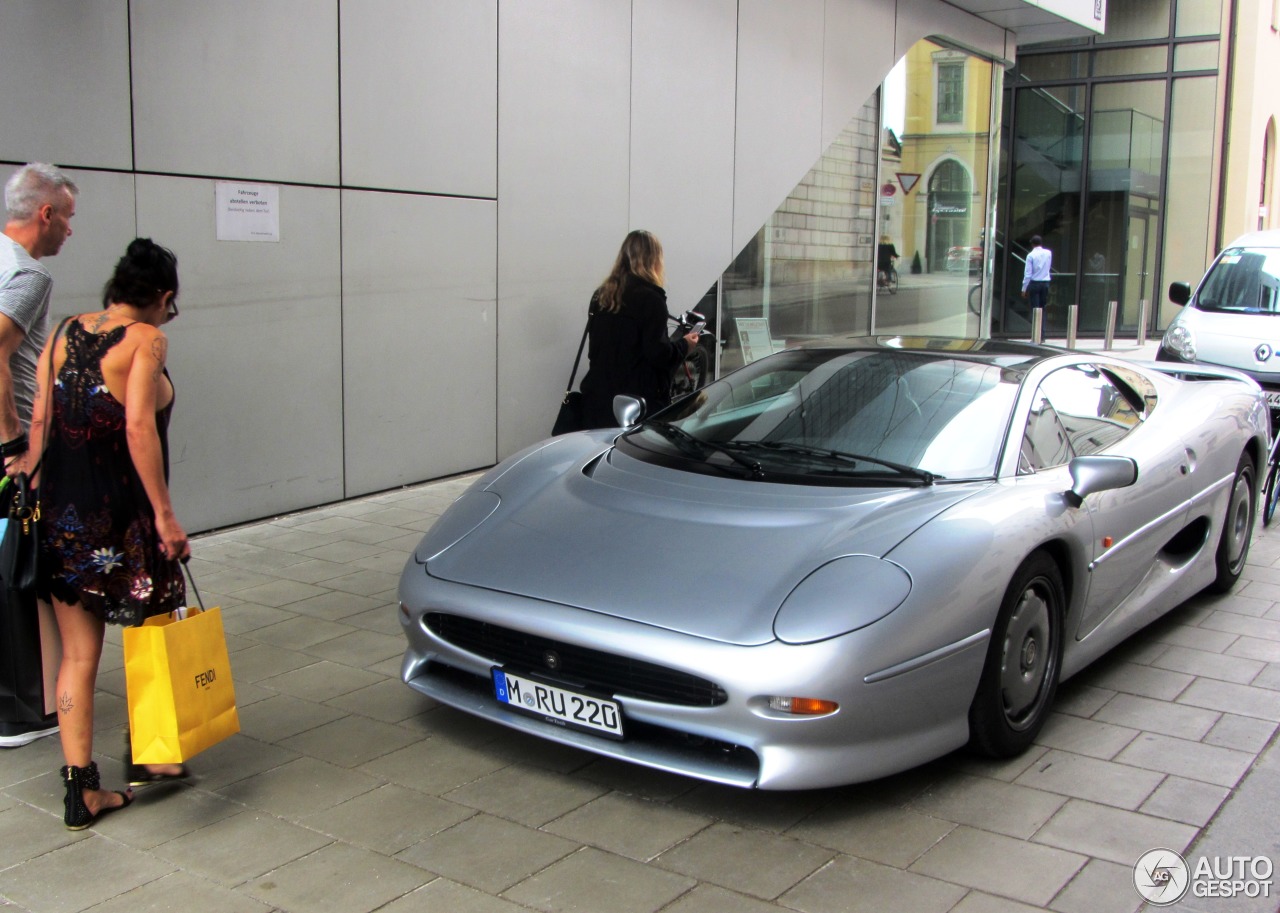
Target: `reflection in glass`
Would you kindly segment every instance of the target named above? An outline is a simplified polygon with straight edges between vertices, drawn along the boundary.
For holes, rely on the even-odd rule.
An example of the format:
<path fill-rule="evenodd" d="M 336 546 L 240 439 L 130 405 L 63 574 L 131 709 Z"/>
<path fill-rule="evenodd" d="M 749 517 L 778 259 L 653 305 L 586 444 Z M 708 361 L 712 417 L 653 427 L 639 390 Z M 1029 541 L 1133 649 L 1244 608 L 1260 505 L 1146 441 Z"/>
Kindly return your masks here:
<path fill-rule="evenodd" d="M 1048 81 L 1083 78 L 1087 75 L 1089 55 L 1080 53 L 1058 54 L 1019 55 L 1019 69 L 1022 76 L 1030 81 Z"/>
<path fill-rule="evenodd" d="M 877 99 L 874 95 L 751 241 L 741 251 L 723 276 L 722 374 L 792 342 L 826 335 L 869 331 L 875 220 L 876 151 L 878 147 Z"/>
<path fill-rule="evenodd" d="M 1167 38 L 1169 34 L 1170 18 L 1170 0 L 1125 0 L 1107 4 L 1105 35 L 1096 36 L 1095 42 L 1100 43 Z"/>
<path fill-rule="evenodd" d="M 1167 70 L 1168 56 L 1168 46 L 1161 46 L 1118 49 L 1096 52 L 1094 56 L 1094 75 L 1099 77 L 1162 73 Z"/>
<path fill-rule="evenodd" d="M 628 444 L 654 455 L 688 461 L 690 469 L 740 473 L 753 467 L 766 479 L 784 477 L 793 482 L 834 483 L 920 484 L 922 471 L 951 481 L 994 476 L 1019 386 L 1020 372 L 985 361 L 910 351 L 911 339 L 902 339 L 903 347 L 850 351 L 838 348 L 813 348 L 791 351 L 706 387 L 691 405 L 677 404 L 625 436 Z"/>
<path fill-rule="evenodd" d="M 923 40 L 908 52 L 885 83 L 883 105 L 877 92 L 736 258 L 722 278 L 721 375 L 773 351 L 811 338 L 905 328 L 951 337 L 977 334 L 988 195 L 993 66 L 988 61 Z M 877 253 L 896 253 L 895 280 L 877 291 Z"/>
<path fill-rule="evenodd" d="M 1165 94 L 1166 84 L 1163 80 L 1099 85 L 1094 90 L 1085 233 L 1092 249 L 1085 256 L 1101 255 L 1102 271 L 1087 270 L 1081 296 L 1080 329 L 1105 332 L 1107 302 L 1115 299 L 1119 304 L 1117 331 L 1136 332 L 1142 300 L 1151 303 L 1158 295 L 1155 285 L 1158 230 L 1162 188 Z"/>
<path fill-rule="evenodd" d="M 1219 55 L 1219 42 L 1215 41 L 1205 42 L 1184 43 L 1176 46 L 1174 52 L 1174 69 L 1178 72 L 1183 72 L 1197 70 L 1217 70 Z"/>
<path fill-rule="evenodd" d="M 1002 332 L 1014 335 L 1029 335 L 1031 325 L 1029 308 L 1020 291 L 1031 236 L 1039 234 L 1053 254 L 1053 267 L 1046 327 L 1055 331 L 1066 324 L 1060 304 L 1075 302 L 1075 267 L 1078 260 L 1079 207 L 1085 136 L 1084 85 L 1047 88 L 1027 88 L 1017 92 L 1011 148 L 1010 198 L 1006 235 L 1001 239 L 1006 271 L 997 277 L 994 308 L 995 326 Z"/>
<path fill-rule="evenodd" d="M 1211 234 L 1214 139 L 1217 80 L 1214 76 L 1177 79 L 1173 83 L 1169 151 L 1169 185 L 1177 190 L 1167 195 L 1163 259 L 1165 276 L 1170 280 L 1196 281 L 1206 267 Z M 1160 326 L 1167 326 L 1180 308 L 1167 300 L 1162 287 L 1153 293 L 1160 303 Z"/>
<path fill-rule="evenodd" d="M 1185 37 L 1205 35 L 1219 35 L 1221 30 L 1221 0 L 1178 0 L 1177 4 L 1175 33 L 1177 37 Z"/>
<path fill-rule="evenodd" d="M 1228 312 L 1254 314 L 1275 314 L 1280 311 L 1280 256 L 1275 249 L 1228 248 L 1224 251 L 1196 295 L 1196 308 L 1208 312 Z"/>
<path fill-rule="evenodd" d="M 899 179 L 899 192 L 881 199 L 880 234 L 900 252 L 898 289 L 892 296 L 883 291 L 876 296 L 875 323 L 876 332 L 918 332 L 954 336 L 976 335 L 979 327 L 986 245 L 993 66 L 965 52 L 924 40 L 911 47 L 886 83 L 903 86 L 895 104 L 887 100 L 883 112 L 885 145 L 881 153 L 883 179 L 902 174 L 911 183 L 908 191 Z"/>

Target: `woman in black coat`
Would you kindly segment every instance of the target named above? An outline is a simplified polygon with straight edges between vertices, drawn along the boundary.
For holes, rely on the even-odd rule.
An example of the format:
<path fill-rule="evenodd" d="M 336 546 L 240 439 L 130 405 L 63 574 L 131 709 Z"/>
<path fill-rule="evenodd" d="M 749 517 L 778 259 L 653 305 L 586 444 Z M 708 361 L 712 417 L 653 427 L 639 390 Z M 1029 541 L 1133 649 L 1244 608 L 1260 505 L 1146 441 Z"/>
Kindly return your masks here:
<path fill-rule="evenodd" d="M 614 395 L 625 394 L 643 398 L 647 406 L 645 414 L 650 415 L 669 403 L 672 372 L 698 344 L 696 331 L 673 341 L 668 335 L 663 251 L 659 240 L 647 231 L 637 230 L 626 235 L 611 272 L 591 299 L 588 355 L 589 368 L 581 383 L 586 428 L 607 428 L 618 426 L 613 414 Z"/>

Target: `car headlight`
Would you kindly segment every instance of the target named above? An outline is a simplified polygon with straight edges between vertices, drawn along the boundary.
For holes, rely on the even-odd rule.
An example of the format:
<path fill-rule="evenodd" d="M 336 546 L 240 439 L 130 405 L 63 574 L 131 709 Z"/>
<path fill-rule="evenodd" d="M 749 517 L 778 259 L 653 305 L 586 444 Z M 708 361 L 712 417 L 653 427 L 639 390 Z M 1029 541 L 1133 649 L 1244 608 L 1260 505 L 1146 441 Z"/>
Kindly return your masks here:
<path fill-rule="evenodd" d="M 881 619 L 902 604 L 911 590 L 910 576 L 897 564 L 870 555 L 853 555 L 835 559 L 809 574 L 785 599 L 774 620 L 774 633 L 783 642 L 795 644 L 811 643 L 854 631 Z"/>
<path fill-rule="evenodd" d="M 1167 329 L 1161 345 L 1168 351 L 1187 361 L 1196 361 L 1196 348 L 1193 332 L 1184 324 L 1176 322 Z"/>
<path fill-rule="evenodd" d="M 499 508 L 500 497 L 492 492 L 472 489 L 460 496 L 431 528 L 420 542 L 414 553 L 415 560 L 420 564 L 425 564 L 477 528 Z"/>

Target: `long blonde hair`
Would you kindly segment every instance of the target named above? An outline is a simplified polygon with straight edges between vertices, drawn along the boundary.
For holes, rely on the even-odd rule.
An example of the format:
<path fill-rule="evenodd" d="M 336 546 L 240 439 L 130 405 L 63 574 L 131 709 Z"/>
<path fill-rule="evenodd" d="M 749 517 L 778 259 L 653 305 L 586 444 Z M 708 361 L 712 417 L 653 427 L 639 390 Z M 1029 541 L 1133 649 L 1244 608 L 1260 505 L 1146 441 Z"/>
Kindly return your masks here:
<path fill-rule="evenodd" d="M 617 312 L 629 277 L 637 276 L 661 287 L 665 285 L 665 271 L 662 245 L 655 235 L 643 230 L 633 230 L 624 239 L 612 269 L 598 290 L 597 297 L 599 308 L 607 312 Z"/>

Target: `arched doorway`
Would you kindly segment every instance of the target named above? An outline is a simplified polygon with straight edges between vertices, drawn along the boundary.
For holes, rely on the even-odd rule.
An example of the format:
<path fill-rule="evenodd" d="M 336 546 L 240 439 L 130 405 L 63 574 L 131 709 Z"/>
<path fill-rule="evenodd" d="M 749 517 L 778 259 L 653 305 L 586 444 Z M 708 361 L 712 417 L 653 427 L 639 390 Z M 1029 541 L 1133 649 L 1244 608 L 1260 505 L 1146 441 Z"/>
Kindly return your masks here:
<path fill-rule="evenodd" d="M 972 183 L 968 172 L 962 163 L 954 159 L 946 159 L 938 164 L 929 179 L 928 188 L 929 199 L 926 247 L 929 272 L 947 269 L 947 252 L 954 247 L 968 247 L 975 243 L 971 238 L 971 221 Z"/>

